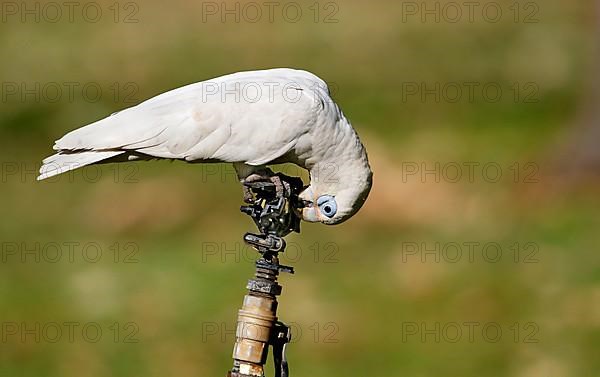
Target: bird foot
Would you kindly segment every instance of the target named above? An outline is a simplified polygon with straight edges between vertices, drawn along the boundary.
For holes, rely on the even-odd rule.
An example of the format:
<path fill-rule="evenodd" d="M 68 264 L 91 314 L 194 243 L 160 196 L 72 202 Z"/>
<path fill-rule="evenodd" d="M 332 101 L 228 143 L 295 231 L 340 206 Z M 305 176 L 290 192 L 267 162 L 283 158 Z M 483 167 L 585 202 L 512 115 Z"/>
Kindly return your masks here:
<path fill-rule="evenodd" d="M 243 185 L 243 196 L 244 202 L 249 204 L 254 203 L 257 190 L 258 191 L 269 191 L 274 190 L 275 198 L 288 197 L 298 186 L 302 188 L 302 183 L 301 179 L 287 176 L 281 173 L 273 174 L 271 171 L 271 174 L 262 174 L 254 173 L 247 177 L 242 181 Z"/>
<path fill-rule="evenodd" d="M 259 230 L 262 235 L 270 234 L 279 237 L 283 237 L 293 231 L 299 232 L 300 228 L 300 218 L 295 211 L 298 206 L 299 200 L 298 195 L 301 191 L 303 187 L 303 183 L 300 178 L 290 177 L 280 173 L 275 174 L 271 173 L 272 175 L 266 176 L 258 174 L 253 174 L 242 180 L 244 195 L 244 201 L 250 205 L 240 207 L 242 212 L 252 217 Z"/>
<path fill-rule="evenodd" d="M 254 202 L 255 198 L 255 191 L 260 190 L 264 190 L 269 188 L 274 187 L 276 196 L 279 197 L 283 196 L 284 192 L 284 187 L 280 177 L 276 175 L 271 175 L 254 173 L 242 180 L 243 186 L 243 196 L 244 202 L 249 204 Z"/>

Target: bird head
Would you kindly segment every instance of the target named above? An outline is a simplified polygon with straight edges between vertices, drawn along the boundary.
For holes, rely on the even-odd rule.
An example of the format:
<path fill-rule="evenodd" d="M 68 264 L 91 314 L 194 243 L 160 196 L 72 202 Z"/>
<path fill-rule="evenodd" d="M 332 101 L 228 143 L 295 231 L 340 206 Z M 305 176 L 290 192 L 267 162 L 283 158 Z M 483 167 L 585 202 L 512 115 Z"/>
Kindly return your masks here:
<path fill-rule="evenodd" d="M 372 173 L 367 162 L 364 166 L 334 166 L 326 177 L 315 174 L 315 169 L 311 170 L 311 184 L 299 194 L 300 201 L 304 206 L 298 210 L 298 216 L 308 222 L 319 222 L 329 225 L 340 224 L 354 215 L 362 206 L 368 197 L 372 184 Z"/>

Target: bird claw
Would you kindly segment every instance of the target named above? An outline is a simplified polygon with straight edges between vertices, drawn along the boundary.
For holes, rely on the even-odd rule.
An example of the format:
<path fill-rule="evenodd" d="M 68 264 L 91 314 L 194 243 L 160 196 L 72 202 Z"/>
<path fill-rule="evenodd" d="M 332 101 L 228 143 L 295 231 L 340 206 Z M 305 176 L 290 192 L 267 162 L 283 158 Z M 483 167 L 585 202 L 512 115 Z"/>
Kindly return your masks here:
<path fill-rule="evenodd" d="M 250 187 L 248 186 L 244 183 L 242 187 L 243 193 L 243 199 L 244 203 L 248 204 L 252 204 L 254 200 L 254 195 Z"/>

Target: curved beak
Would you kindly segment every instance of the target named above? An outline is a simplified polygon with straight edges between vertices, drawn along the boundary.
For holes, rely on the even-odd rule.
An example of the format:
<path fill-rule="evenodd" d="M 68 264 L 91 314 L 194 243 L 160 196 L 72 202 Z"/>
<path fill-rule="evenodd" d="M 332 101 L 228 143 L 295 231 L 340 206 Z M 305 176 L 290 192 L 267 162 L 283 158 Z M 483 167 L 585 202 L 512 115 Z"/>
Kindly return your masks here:
<path fill-rule="evenodd" d="M 301 202 L 302 202 L 306 205 L 302 208 L 294 209 L 298 217 L 305 221 L 310 222 L 321 222 L 316 209 L 316 203 L 314 199 L 312 190 L 309 186 L 298 196 Z"/>
<path fill-rule="evenodd" d="M 320 220 L 315 209 L 313 205 L 312 204 L 308 207 L 306 207 L 301 210 L 300 216 L 302 220 L 309 222 L 319 222 Z"/>

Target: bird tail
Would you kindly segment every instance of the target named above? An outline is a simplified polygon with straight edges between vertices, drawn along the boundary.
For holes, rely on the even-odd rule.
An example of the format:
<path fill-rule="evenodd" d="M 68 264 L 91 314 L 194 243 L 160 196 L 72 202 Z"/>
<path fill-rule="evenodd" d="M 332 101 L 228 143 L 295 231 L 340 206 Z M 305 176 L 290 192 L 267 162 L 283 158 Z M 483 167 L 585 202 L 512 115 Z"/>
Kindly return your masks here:
<path fill-rule="evenodd" d="M 43 160 L 43 165 L 41 166 L 37 180 L 43 180 L 57 175 L 72 170 L 101 161 L 125 153 L 125 151 L 82 151 L 80 152 L 60 152 L 49 157 Z"/>

